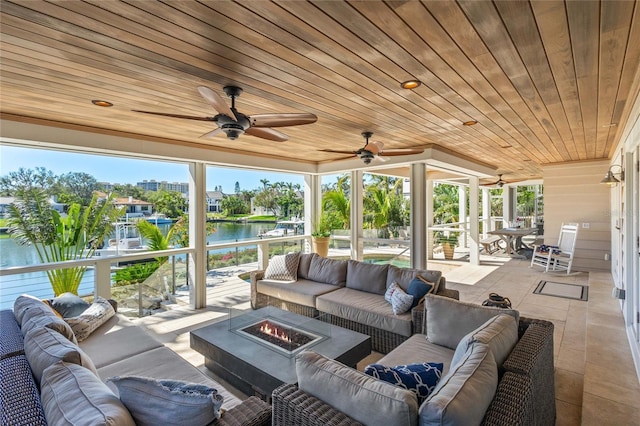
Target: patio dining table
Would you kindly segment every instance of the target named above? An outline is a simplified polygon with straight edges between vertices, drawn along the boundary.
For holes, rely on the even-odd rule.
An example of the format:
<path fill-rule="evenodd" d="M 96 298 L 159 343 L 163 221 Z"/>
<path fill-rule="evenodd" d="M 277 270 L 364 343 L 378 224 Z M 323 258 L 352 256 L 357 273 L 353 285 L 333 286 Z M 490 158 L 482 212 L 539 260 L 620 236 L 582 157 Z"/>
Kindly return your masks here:
<path fill-rule="evenodd" d="M 491 231 L 486 233 L 499 236 L 506 244 L 505 253 L 510 256 L 519 256 L 516 251 L 523 247 L 528 248 L 522 241 L 522 237 L 535 233 L 538 228 L 504 228 Z"/>

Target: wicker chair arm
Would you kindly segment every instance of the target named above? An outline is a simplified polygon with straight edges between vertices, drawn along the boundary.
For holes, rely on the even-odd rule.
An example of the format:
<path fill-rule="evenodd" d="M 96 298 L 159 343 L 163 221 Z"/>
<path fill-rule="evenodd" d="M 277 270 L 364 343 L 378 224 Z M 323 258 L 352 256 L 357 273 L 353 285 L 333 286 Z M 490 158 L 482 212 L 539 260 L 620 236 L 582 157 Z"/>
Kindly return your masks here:
<path fill-rule="evenodd" d="M 425 313 L 424 300 L 411 310 L 412 320 L 412 334 L 426 334 L 424 329 L 425 325 L 424 320 Z"/>
<path fill-rule="evenodd" d="M 257 309 L 257 281 L 263 279 L 265 270 L 257 270 L 250 273 L 250 289 L 251 293 L 250 297 L 252 309 Z"/>
<path fill-rule="evenodd" d="M 525 375 L 530 378 L 533 397 L 533 412 L 535 425 L 554 425 L 556 418 L 553 344 L 554 324 L 548 321 L 520 318 L 519 329 L 524 331 L 522 336 L 503 365 L 505 371 L 511 372 L 521 375 Z"/>
<path fill-rule="evenodd" d="M 219 420 L 213 423 L 214 426 L 266 426 L 271 425 L 271 421 L 272 409 L 270 405 L 255 396 L 252 396 L 238 405 L 224 412 Z"/>
<path fill-rule="evenodd" d="M 272 397 L 272 426 L 289 426 L 293 425 L 300 426 L 362 426 L 362 425 L 329 405 L 299 389 L 296 385 L 290 384 L 285 384 L 273 390 Z"/>
<path fill-rule="evenodd" d="M 530 378 L 524 375 L 517 374 L 510 372 L 506 372 L 499 384 L 495 396 L 488 409 L 483 420 L 482 425 L 491 426 L 512 426 L 529 425 L 534 424 L 533 407 L 533 398 Z"/>

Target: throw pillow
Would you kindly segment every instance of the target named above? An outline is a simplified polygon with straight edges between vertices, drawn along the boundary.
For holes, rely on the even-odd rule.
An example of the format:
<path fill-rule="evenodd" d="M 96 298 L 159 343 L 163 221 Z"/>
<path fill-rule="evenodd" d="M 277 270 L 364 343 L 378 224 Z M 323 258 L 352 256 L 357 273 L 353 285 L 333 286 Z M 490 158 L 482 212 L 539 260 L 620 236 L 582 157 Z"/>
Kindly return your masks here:
<path fill-rule="evenodd" d="M 115 315 L 115 311 L 109 301 L 97 295 L 91 306 L 80 315 L 72 318 L 65 318 L 65 320 L 71 327 L 79 343 L 84 340 L 101 325 L 113 316 Z"/>
<path fill-rule="evenodd" d="M 419 275 L 411 281 L 407 290 L 407 294 L 413 295 L 413 301 L 411 309 L 415 307 L 422 302 L 427 293 L 431 293 L 436 285 Z"/>
<path fill-rule="evenodd" d="M 57 424 L 80 425 L 111 425 L 134 426 L 134 420 L 123 404 L 113 392 L 95 375 L 85 368 L 74 364 L 59 361 L 46 369 L 42 375 L 41 398 L 47 422 L 51 425 Z"/>
<path fill-rule="evenodd" d="M 393 367 L 388 367 L 378 364 L 371 364 L 364 368 L 364 373 L 376 378 L 409 390 L 415 393 L 418 399 L 419 406 L 435 388 L 442 375 L 443 367 L 443 363 L 422 363 L 416 364 L 401 365 Z"/>
<path fill-rule="evenodd" d="M 407 294 L 400 286 L 397 282 L 393 282 L 390 286 L 385 293 L 385 299 L 392 305 L 392 309 L 395 315 L 398 315 L 407 312 L 411 308 L 414 299 L 412 295 Z"/>
<path fill-rule="evenodd" d="M 293 281 L 297 280 L 297 275 L 298 265 L 300 257 L 300 252 L 292 253 L 284 255 L 279 255 L 273 256 L 270 260 L 264 275 L 264 279 L 287 281 Z"/>
<path fill-rule="evenodd" d="M 81 314 L 90 307 L 90 304 L 78 296 L 72 293 L 63 293 L 50 301 L 50 306 L 64 318 L 75 317 Z"/>
<path fill-rule="evenodd" d="M 159 380 L 150 378 L 133 376 L 108 378 L 106 383 L 111 383 L 117 388 L 120 399 L 127 408 L 138 426 L 152 426 L 164 424 L 183 424 L 187 423 L 194 426 L 207 425 L 220 417 L 220 409 L 224 398 L 213 388 L 200 384 L 193 384 L 170 380 Z"/>

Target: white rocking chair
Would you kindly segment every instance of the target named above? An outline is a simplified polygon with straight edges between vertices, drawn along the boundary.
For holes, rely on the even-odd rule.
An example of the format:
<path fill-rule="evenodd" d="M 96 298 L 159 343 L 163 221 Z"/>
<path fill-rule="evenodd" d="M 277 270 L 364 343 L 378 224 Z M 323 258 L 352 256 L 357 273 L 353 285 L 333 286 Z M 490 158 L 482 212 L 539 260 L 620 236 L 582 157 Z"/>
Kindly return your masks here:
<path fill-rule="evenodd" d="M 562 271 L 566 270 L 570 275 L 573 260 L 578 229 L 579 227 L 577 223 L 570 223 L 568 224 L 562 224 L 557 246 L 539 245 L 534 245 L 530 268 L 537 265 L 545 268 L 545 272 L 554 271 Z"/>

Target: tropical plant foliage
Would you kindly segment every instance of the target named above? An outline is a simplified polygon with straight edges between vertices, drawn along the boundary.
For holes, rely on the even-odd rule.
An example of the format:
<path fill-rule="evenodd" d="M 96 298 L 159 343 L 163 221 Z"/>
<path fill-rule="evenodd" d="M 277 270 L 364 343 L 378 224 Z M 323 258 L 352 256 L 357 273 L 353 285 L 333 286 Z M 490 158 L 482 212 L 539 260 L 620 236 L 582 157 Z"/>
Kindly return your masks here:
<path fill-rule="evenodd" d="M 15 202 L 9 206 L 8 230 L 12 237 L 19 245 L 32 245 L 43 263 L 59 262 L 92 257 L 96 249 L 102 246 L 106 237 L 112 232 L 113 224 L 122 213 L 121 209 L 115 207 L 112 198 L 100 201 L 97 195 L 93 196 L 88 206 L 84 207 L 76 203 L 70 205 L 66 218 L 62 218 L 61 214 L 51 207 L 47 193 L 42 188 L 31 188 L 19 192 Z M 61 269 L 46 271 L 55 295 L 67 292 L 76 294 L 87 267 L 72 267 Z"/>

